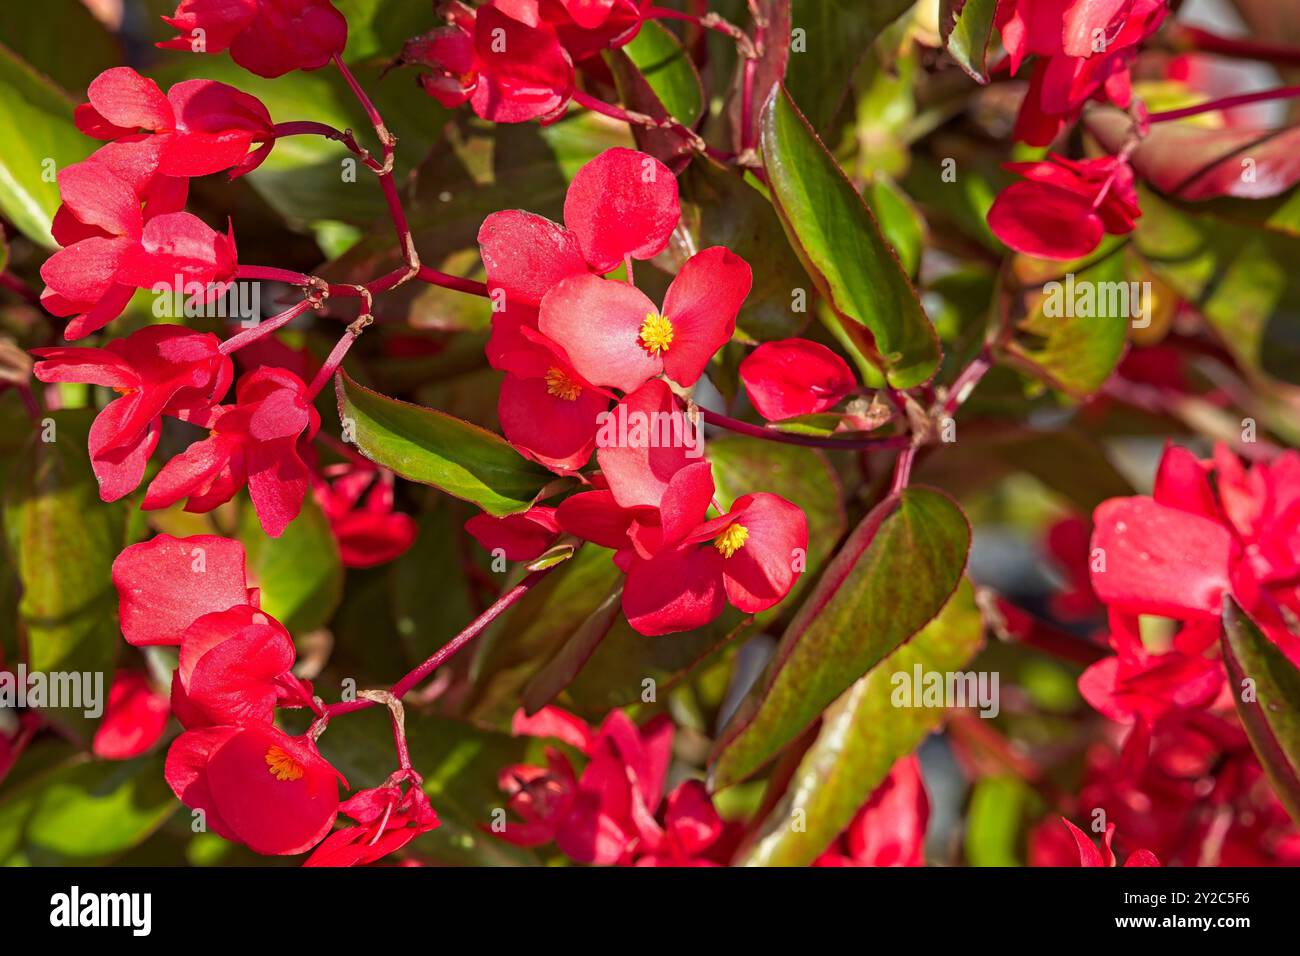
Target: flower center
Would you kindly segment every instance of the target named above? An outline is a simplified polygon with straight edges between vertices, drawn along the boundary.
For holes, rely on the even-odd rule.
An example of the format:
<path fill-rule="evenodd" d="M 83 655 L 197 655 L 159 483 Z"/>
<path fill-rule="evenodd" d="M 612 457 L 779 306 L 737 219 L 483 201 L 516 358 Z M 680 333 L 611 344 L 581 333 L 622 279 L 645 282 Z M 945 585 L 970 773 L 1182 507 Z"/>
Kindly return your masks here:
<path fill-rule="evenodd" d="M 582 387 L 561 369 L 557 367 L 552 367 L 546 372 L 545 379 L 548 393 L 566 401 L 575 401 L 582 392 Z"/>
<path fill-rule="evenodd" d="M 729 558 L 744 546 L 749 536 L 748 528 L 739 524 L 731 524 L 723 531 L 714 542 L 714 546 L 724 558 Z"/>
<path fill-rule="evenodd" d="M 278 746 L 272 746 L 265 755 L 265 761 L 271 774 L 281 781 L 295 781 L 303 777 L 305 772 L 303 767 L 291 756 Z"/>
<path fill-rule="evenodd" d="M 640 340 L 644 348 L 651 353 L 659 353 L 666 352 L 672 343 L 674 336 L 674 329 L 670 320 L 665 316 L 651 311 L 646 316 L 640 331 Z"/>

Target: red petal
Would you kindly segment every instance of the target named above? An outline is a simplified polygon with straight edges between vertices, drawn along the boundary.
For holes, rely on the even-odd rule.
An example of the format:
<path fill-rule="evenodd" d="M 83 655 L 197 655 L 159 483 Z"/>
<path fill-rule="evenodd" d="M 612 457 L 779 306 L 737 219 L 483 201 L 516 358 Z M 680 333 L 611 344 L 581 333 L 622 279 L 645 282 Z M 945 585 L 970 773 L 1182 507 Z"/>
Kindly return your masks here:
<path fill-rule="evenodd" d="M 680 218 L 677 181 L 668 168 L 647 154 L 623 148 L 610 148 L 580 168 L 569 186 L 564 207 L 565 225 L 576 234 L 592 271 L 603 274 L 613 270 L 629 256 L 635 259 L 649 259 L 662 251 Z"/>
<path fill-rule="evenodd" d="M 574 400 L 551 394 L 545 379 L 507 375 L 502 384 L 498 404 L 498 415 L 505 438 L 520 451 L 548 468 L 563 474 L 578 470 L 587 464 L 595 447 L 598 416 L 608 408 L 609 399 L 599 392 L 584 388 Z"/>
<path fill-rule="evenodd" d="M 489 286 L 503 289 L 508 302 L 537 306 L 551 288 L 570 276 L 586 274 L 588 270 L 576 237 L 562 226 L 540 216 L 516 210 L 492 213 L 484 221 L 478 233 L 478 240 Z"/>
<path fill-rule="evenodd" d="M 700 439 L 668 385 L 659 379 L 652 379 L 620 402 L 604 421 L 597 436 L 597 460 L 616 501 L 624 508 L 643 507 L 658 508 L 672 477 L 699 455 L 691 452 L 700 445 L 688 446 L 686 440 L 688 432 L 698 444 Z"/>
<path fill-rule="evenodd" d="M 170 129 L 174 124 L 174 115 L 170 104 L 154 81 L 139 74 L 129 67 L 115 67 L 101 72 L 88 86 L 88 97 L 91 104 L 102 117 L 115 126 L 133 131 L 138 128 L 153 130 Z"/>
<path fill-rule="evenodd" d="M 539 557 L 553 543 L 558 531 L 554 509 L 545 507 L 535 507 L 523 513 L 498 517 L 486 514 L 477 515 L 466 522 L 465 529 L 488 552 L 501 551 L 509 561 L 528 561 Z"/>
<path fill-rule="evenodd" d="M 772 606 L 784 598 L 801 573 L 794 569 L 799 558 L 806 560 L 808 539 L 806 518 L 799 507 L 776 495 L 765 493 L 745 495 L 733 504 L 730 516 L 749 531 L 745 543 L 723 562 L 724 582 L 728 598 L 735 607 L 746 613 L 756 613 Z"/>
<path fill-rule="evenodd" d="M 1092 544 L 1095 560 L 1104 559 L 1104 571 L 1093 570 L 1092 581 L 1099 599 L 1118 610 L 1183 618 L 1198 614 L 1220 616 L 1222 595 L 1230 589 L 1229 573 L 1233 544 L 1230 532 L 1218 522 L 1159 504 L 1146 497 L 1110 499 L 1095 510 Z"/>
<path fill-rule="evenodd" d="M 789 339 L 762 344 L 740 363 L 739 375 L 756 410 L 767 420 L 774 421 L 821 412 L 831 408 L 855 389 L 857 384 L 853 372 L 842 358 L 824 345 L 803 339 Z"/>
<path fill-rule="evenodd" d="M 663 355 L 663 367 L 668 376 L 681 385 L 690 386 L 700 377 L 713 355 L 730 340 L 734 332 L 738 312 L 752 285 L 752 272 L 747 262 L 723 247 L 711 247 L 692 256 L 684 265 L 669 287 L 665 299 L 663 313 L 672 324 L 674 332 L 672 344 Z"/>
<path fill-rule="evenodd" d="M 550 290 L 542 301 L 539 317 L 539 330 L 563 348 L 578 373 L 593 385 L 614 387 L 627 392 L 633 391 L 662 370 L 662 361 L 641 344 L 641 330 L 648 316 L 658 314 L 657 306 L 634 286 L 583 273 L 565 280 Z"/>
<path fill-rule="evenodd" d="M 1030 181 L 1013 183 L 1001 192 L 988 212 L 988 226 L 1006 245 L 1022 253 L 1049 259 L 1068 260 L 1084 257 L 1096 249 L 1104 234 L 1103 224 L 1088 199 L 1056 187 Z"/>
<path fill-rule="evenodd" d="M 622 599 L 622 606 L 629 623 L 639 634 L 655 636 L 694 629 L 710 623 L 722 613 L 726 603 L 722 586 L 723 558 L 715 548 L 688 544 L 662 551 L 649 561 L 637 560 L 630 566 Z"/>
<path fill-rule="evenodd" d="M 129 546 L 113 562 L 112 577 L 119 596 L 121 629 L 128 643 L 137 646 L 180 643 L 183 632 L 201 615 L 248 603 L 244 549 L 237 541 L 212 535 L 177 538 L 163 533 L 146 542 Z"/>
<path fill-rule="evenodd" d="M 59 190 L 65 204 L 83 224 L 100 227 L 112 235 L 134 238 L 141 235 L 142 219 L 139 200 L 129 185 L 109 170 L 107 166 L 95 161 L 85 161 L 63 168 L 57 175 Z"/>

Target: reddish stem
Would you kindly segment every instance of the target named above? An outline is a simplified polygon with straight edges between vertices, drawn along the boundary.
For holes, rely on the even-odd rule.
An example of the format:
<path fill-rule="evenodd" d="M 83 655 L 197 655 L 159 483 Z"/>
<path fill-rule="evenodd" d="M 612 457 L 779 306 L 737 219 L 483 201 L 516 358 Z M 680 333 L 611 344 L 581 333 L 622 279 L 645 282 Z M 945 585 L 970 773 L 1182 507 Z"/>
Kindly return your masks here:
<path fill-rule="evenodd" d="M 369 151 L 360 146 L 351 130 L 341 131 L 330 125 L 313 121 L 292 121 L 274 125 L 274 130 L 277 138 L 296 135 L 318 135 L 342 143 L 371 169 L 377 172 L 383 171 L 383 165 L 373 158 Z"/>
<path fill-rule="evenodd" d="M 496 601 L 455 637 L 391 687 L 388 693 L 399 700 L 429 676 L 485 630 L 489 624 L 515 603 L 553 569 L 559 565 L 552 566 L 532 572 L 519 583 L 500 596 Z M 341 702 L 327 706 L 326 713 L 332 717 L 370 707 L 375 702 L 362 698 L 351 701 Z"/>
<path fill-rule="evenodd" d="M 1229 109 L 1254 103 L 1300 97 L 1300 86 L 1286 86 L 1258 92 L 1225 97 L 1193 106 L 1150 114 L 1147 120 L 1151 123 L 1165 122 L 1215 111 Z"/>
<path fill-rule="evenodd" d="M 952 416 L 969 397 L 982 379 L 992 367 L 992 356 L 986 345 L 980 352 L 952 383 L 942 407 L 943 415 Z"/>
<path fill-rule="evenodd" d="M 489 297 L 490 293 L 486 284 L 475 280 L 454 276 L 421 264 L 417 273 L 416 278 L 427 283 L 483 297 Z"/>
<path fill-rule="evenodd" d="M 903 435 L 880 438 L 854 439 L 839 439 L 787 433 L 745 422 L 701 407 L 700 413 L 706 423 L 743 435 L 780 443 L 827 449 L 850 450 L 874 449 L 878 450 L 907 448 L 911 443 L 911 437 Z"/>
<path fill-rule="evenodd" d="M 1230 57 L 1255 60 L 1281 65 L 1300 65 L 1300 48 L 1276 44 L 1258 42 L 1253 40 L 1223 37 L 1200 28 L 1188 25 L 1178 25 L 1171 36 L 1174 46 L 1180 50 L 1217 54 Z"/>
<path fill-rule="evenodd" d="M 630 125 L 648 129 L 669 130 L 680 136 L 691 149 L 702 152 L 720 162 L 726 163 L 736 159 L 733 155 L 709 145 L 695 132 L 677 120 L 670 117 L 663 120 L 657 120 L 646 114 L 630 111 L 620 106 L 608 103 L 580 90 L 574 90 L 573 101 L 582 107 Z"/>
<path fill-rule="evenodd" d="M 241 332 L 222 342 L 218 350 L 223 354 L 228 355 L 283 327 L 312 307 L 312 301 L 305 299 L 295 305 L 271 318 L 261 321 L 255 326 Z"/>

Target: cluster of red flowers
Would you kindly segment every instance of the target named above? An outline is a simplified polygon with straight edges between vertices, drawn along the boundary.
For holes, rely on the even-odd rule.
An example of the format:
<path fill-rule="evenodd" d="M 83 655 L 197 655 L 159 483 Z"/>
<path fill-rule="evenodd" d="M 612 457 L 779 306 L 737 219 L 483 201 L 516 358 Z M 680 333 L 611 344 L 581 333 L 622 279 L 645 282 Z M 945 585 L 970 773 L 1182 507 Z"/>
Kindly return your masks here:
<path fill-rule="evenodd" d="M 1300 605 L 1300 455 L 1290 451 L 1249 467 L 1222 444 L 1206 462 L 1181 447 L 1169 445 L 1160 461 L 1152 495 L 1108 500 L 1096 509 L 1090 543 L 1082 521 L 1066 521 L 1054 527 L 1048 543 L 1071 579 L 1055 609 L 1061 617 L 1083 619 L 1100 605 L 1107 612 L 1110 655 L 1088 667 L 1077 682 L 1082 698 L 1114 724 L 1108 740 L 1092 745 L 1086 753 L 1084 779 L 1072 803 L 1081 816 L 1101 812 L 1131 843 L 1163 861 L 1180 865 L 1294 865 L 1300 858 L 1300 834 L 1266 780 L 1259 762 L 1235 714 L 1232 687 L 1219 648 L 1224 597 L 1231 595 L 1290 660 L 1300 663 L 1300 644 L 1285 623 Z M 1087 839 L 1070 824 L 1073 843 L 1053 818 L 1036 827 L 1030 842 L 1030 862 L 1036 865 L 1067 865 Z"/>
<path fill-rule="evenodd" d="M 742 496 L 711 520 L 707 515 L 716 491 L 698 419 L 678 396 L 698 381 L 713 355 L 732 338 L 738 312 L 751 287 L 751 271 L 746 262 L 721 246 L 702 250 L 685 261 L 659 307 L 631 282 L 633 260 L 650 259 L 664 250 L 681 217 L 675 177 L 661 162 L 645 154 L 617 147 L 602 153 L 577 172 L 566 195 L 563 225 L 523 211 L 496 212 L 484 221 L 478 238 L 495 307 L 487 358 L 504 375 L 498 414 L 506 437 L 519 452 L 562 475 L 577 475 L 595 453 L 600 473 L 585 479 L 593 489 L 566 497 L 557 508 L 542 506 L 504 518 L 477 516 L 466 527 L 484 546 L 514 560 L 534 560 L 563 532 L 611 549 L 627 578 L 622 600 L 627 619 L 641 634 L 658 635 L 704 626 L 722 614 L 727 602 L 749 614 L 776 605 L 789 591 L 803 569 L 807 545 L 807 522 L 800 508 L 776 495 L 761 492 Z M 793 398 L 795 368 L 766 360 L 762 347 L 748 361 L 755 394 Z M 843 376 L 834 376 L 827 395 L 843 390 Z M 622 265 L 627 282 L 603 277 Z"/>
<path fill-rule="evenodd" d="M 429 69 L 420 76 L 424 91 L 450 109 L 468 102 L 478 116 L 495 122 L 554 121 L 563 115 L 575 91 L 575 72 L 590 60 L 599 69 L 601 51 L 619 48 L 634 39 L 642 24 L 642 9 L 650 4 L 624 0 L 492 0 L 474 9 L 459 1 L 447 4 L 445 13 L 448 24 L 408 41 L 399 60 Z"/>
<path fill-rule="evenodd" d="M 1048 146 L 1077 119 L 1086 103 L 1093 99 L 1127 109 L 1134 106 L 1129 73 L 1140 44 L 1160 27 L 1168 13 L 1167 0 L 999 0 L 995 23 L 1000 32 L 1010 72 L 1017 75 L 1026 58 L 1033 57 L 1033 68 L 1015 126 L 1015 138 L 1034 146 Z M 1140 213 L 1127 153 L 1095 159 L 1074 161 L 1052 154 L 1046 161 L 1008 164 L 1005 168 L 1025 178 L 1000 193 L 987 217 L 992 231 L 1012 249 L 1034 256 L 1066 260 L 1082 257 L 1095 250 L 1105 233 L 1120 235 L 1131 232 Z"/>
<path fill-rule="evenodd" d="M 340 810 L 358 823 L 331 835 L 313 859 L 317 865 L 348 865 L 378 858 L 438 824 L 413 771 L 400 772 L 382 786 L 358 793 L 340 807 L 338 785 L 347 781 L 318 753 L 313 733 L 292 737 L 274 725 L 276 708 L 306 708 L 322 713 L 310 684 L 291 673 L 297 655 L 292 637 L 279 622 L 258 607 L 258 591 L 247 585 L 244 548 L 237 542 L 214 536 L 175 537 L 163 535 L 125 549 L 114 562 L 113 579 L 119 595 L 121 626 L 126 641 L 134 646 L 177 646 L 179 662 L 173 676 L 170 709 L 186 730 L 170 744 L 165 777 L 181 802 L 202 813 L 205 828 L 264 854 L 298 854 L 318 844 L 330 831 Z"/>
<path fill-rule="evenodd" d="M 530 717 L 520 710 L 513 719 L 513 733 L 559 742 L 587 761 L 579 774 L 566 750 L 548 744 L 545 766 L 511 765 L 500 770 L 498 782 L 518 820 L 507 821 L 503 829 L 488 828 L 516 846 L 537 847 L 552 844 L 568 859 L 585 864 L 631 866 L 720 866 L 731 860 L 745 832 L 742 825 L 722 819 L 701 781 L 685 779 L 665 794 L 675 729 L 668 717 L 660 715 L 639 726 L 620 710 L 609 714 L 598 729 L 559 708 L 547 707 Z M 839 837 L 813 864 L 819 866 L 921 866 L 929 805 L 915 756 L 901 759 Z"/>

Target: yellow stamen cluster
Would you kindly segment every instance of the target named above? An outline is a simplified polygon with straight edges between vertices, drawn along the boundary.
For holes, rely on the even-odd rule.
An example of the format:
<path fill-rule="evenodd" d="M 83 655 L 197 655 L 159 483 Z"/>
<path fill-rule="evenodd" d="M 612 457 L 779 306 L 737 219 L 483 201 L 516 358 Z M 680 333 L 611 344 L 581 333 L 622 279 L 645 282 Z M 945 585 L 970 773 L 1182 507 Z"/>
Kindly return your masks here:
<path fill-rule="evenodd" d="M 670 320 L 665 316 L 651 311 L 646 316 L 640 331 L 640 340 L 644 348 L 651 353 L 659 353 L 666 352 L 672 344 L 674 336 L 674 329 Z"/>
<path fill-rule="evenodd" d="M 545 376 L 548 393 L 565 401 L 575 401 L 582 392 L 582 388 L 559 367 L 550 367 Z"/>
<path fill-rule="evenodd" d="M 265 755 L 265 760 L 271 774 L 281 781 L 295 781 L 303 777 L 305 772 L 302 766 L 279 746 L 272 746 Z"/>
<path fill-rule="evenodd" d="M 725 529 L 714 542 L 714 546 L 724 558 L 729 558 L 744 546 L 750 534 L 745 526 L 738 524 L 732 524 Z"/>

